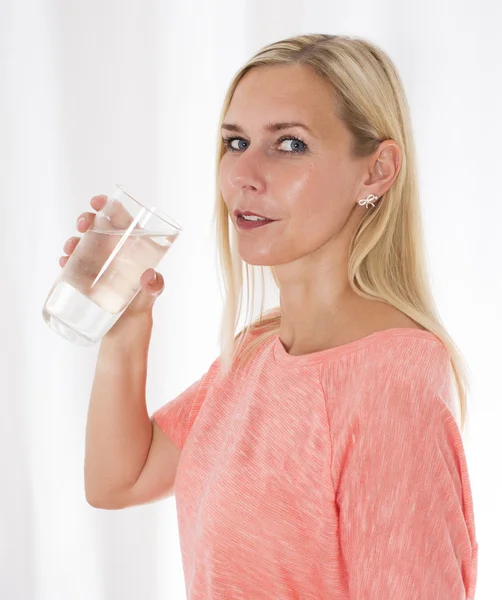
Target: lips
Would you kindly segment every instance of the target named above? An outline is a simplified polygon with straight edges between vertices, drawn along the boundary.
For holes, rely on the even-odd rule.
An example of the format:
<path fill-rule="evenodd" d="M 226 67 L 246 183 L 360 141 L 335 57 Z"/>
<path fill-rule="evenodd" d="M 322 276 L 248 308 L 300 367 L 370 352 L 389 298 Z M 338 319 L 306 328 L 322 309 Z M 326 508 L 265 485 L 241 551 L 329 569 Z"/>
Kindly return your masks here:
<path fill-rule="evenodd" d="M 236 222 L 236 227 L 241 231 L 254 230 L 259 228 L 263 228 L 276 221 L 264 219 L 266 220 L 256 219 L 249 220 L 242 217 L 237 217 Z"/>
<path fill-rule="evenodd" d="M 246 210 L 244 211 L 237 209 L 235 210 L 234 211 L 234 216 L 238 217 L 245 216 L 253 216 L 260 217 L 266 219 L 270 221 L 274 221 L 267 216 L 257 213 Z"/>

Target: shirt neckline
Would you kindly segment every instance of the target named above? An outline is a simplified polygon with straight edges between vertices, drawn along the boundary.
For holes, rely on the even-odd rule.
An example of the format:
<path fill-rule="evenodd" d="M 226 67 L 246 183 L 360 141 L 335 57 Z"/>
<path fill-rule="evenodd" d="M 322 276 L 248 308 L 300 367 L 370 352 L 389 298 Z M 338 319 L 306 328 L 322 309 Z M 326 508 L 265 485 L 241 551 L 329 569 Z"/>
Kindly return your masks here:
<path fill-rule="evenodd" d="M 394 337 L 408 337 L 428 340 L 443 344 L 443 343 L 436 335 L 429 331 L 411 328 L 401 328 L 397 327 L 378 331 L 363 337 L 335 347 L 315 352 L 302 355 L 291 355 L 287 352 L 280 339 L 278 331 L 273 337 L 272 349 L 275 362 L 280 365 L 298 367 L 307 365 L 320 363 L 331 358 L 337 357 L 351 353 L 375 342 Z"/>

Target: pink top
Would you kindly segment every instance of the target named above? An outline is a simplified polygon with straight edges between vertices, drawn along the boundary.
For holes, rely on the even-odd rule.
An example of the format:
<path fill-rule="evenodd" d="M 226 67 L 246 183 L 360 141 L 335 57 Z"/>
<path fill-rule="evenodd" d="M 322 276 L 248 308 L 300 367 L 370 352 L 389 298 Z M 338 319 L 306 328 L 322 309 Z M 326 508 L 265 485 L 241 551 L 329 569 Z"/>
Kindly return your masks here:
<path fill-rule="evenodd" d="M 265 343 L 239 378 L 233 370 L 226 378 L 219 373 L 219 358 L 213 362 L 205 376 L 153 414 L 157 424 L 182 451 L 175 480 L 175 494 L 187 596 L 189 600 L 243 599 L 264 600 L 322 599 L 341 600 L 455 600 L 474 599 L 478 556 L 470 483 L 460 430 L 449 407 L 454 404 L 447 348 L 429 331 L 397 328 L 381 331 L 341 346 L 301 356 L 288 355 L 277 333 Z"/>

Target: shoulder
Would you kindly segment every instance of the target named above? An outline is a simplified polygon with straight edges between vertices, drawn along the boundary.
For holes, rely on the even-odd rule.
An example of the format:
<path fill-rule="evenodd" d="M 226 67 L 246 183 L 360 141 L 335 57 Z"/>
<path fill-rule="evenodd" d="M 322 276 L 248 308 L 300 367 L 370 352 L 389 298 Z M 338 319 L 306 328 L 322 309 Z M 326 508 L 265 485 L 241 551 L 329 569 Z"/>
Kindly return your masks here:
<path fill-rule="evenodd" d="M 367 395 L 359 407 L 359 417 L 368 427 L 373 419 L 377 419 L 381 427 L 385 429 L 387 424 L 395 431 L 399 429 L 409 433 L 412 429 L 420 436 L 420 431 L 431 428 L 442 427 L 451 420 L 446 407 L 452 405 L 452 373 L 450 359 L 447 349 L 439 340 L 428 337 L 407 335 L 391 340 L 386 340 L 381 347 L 382 354 L 379 359 L 380 371 L 379 376 L 373 376 L 373 393 Z"/>
<path fill-rule="evenodd" d="M 383 415 L 391 413 L 394 418 L 398 413 L 405 419 L 404 413 L 408 412 L 410 417 L 418 411 L 422 411 L 422 416 L 443 411 L 444 407 L 454 405 L 452 379 L 453 373 L 448 350 L 439 338 L 423 330 L 403 330 L 395 329 L 378 333 L 365 343 L 360 345 L 357 350 L 323 365 L 322 374 L 322 382 L 330 411 L 339 412 L 334 406 L 342 407 L 345 419 L 365 420 L 376 413 Z"/>
<path fill-rule="evenodd" d="M 373 331 L 329 355 L 323 366 L 324 371 L 333 373 L 338 378 L 358 386 L 363 383 L 376 387 L 380 386 L 435 385 L 442 381 L 450 366 L 449 351 L 440 338 L 428 331 L 422 329 L 402 328 L 387 328 Z"/>
<path fill-rule="evenodd" d="M 388 334 L 384 331 L 380 337 L 376 337 L 374 344 L 368 348 L 368 354 L 371 358 L 370 362 L 377 366 L 383 376 L 380 380 L 397 387 L 418 386 L 423 386 L 435 388 L 442 384 L 450 366 L 450 359 L 448 349 L 440 339 L 430 332 L 424 330 L 406 329 L 388 330 Z"/>

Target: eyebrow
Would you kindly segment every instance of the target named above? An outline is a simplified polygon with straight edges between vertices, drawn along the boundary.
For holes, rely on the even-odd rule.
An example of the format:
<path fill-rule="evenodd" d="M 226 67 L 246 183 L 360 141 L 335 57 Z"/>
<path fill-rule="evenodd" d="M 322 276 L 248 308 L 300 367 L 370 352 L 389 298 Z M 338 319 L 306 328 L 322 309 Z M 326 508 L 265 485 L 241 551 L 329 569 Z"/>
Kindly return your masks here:
<path fill-rule="evenodd" d="M 312 135 L 314 136 L 313 131 L 306 125 L 300 122 L 290 121 L 289 122 L 267 123 L 263 128 L 263 132 L 274 132 L 295 127 L 299 127 L 304 129 Z M 242 127 L 237 124 L 229 123 L 222 123 L 222 129 L 235 132 L 245 133 Z"/>

